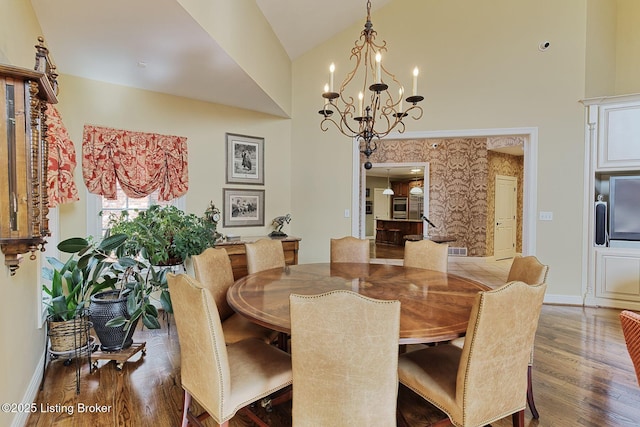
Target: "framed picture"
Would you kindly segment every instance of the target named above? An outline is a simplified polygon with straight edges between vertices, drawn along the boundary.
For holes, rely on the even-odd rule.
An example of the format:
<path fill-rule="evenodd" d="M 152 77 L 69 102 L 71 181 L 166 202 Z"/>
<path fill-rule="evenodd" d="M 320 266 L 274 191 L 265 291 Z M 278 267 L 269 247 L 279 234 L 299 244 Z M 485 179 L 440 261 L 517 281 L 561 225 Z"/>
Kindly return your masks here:
<path fill-rule="evenodd" d="M 264 138 L 226 133 L 226 183 L 252 184 L 259 185 L 264 185 Z"/>
<path fill-rule="evenodd" d="M 265 194 L 265 190 L 251 190 L 243 189 L 223 188 L 223 227 L 236 227 L 259 226 L 264 226 L 264 208 L 265 204 L 264 200 Z"/>
<path fill-rule="evenodd" d="M 371 201 L 366 201 L 366 209 L 365 213 L 368 214 L 366 215 L 373 214 L 373 202 Z"/>

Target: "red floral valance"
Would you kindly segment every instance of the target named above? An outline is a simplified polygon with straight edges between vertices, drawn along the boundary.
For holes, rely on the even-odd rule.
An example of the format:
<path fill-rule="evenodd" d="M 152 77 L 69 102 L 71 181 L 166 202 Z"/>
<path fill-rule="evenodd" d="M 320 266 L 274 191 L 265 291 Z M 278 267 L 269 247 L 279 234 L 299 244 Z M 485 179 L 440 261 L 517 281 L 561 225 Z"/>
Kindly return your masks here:
<path fill-rule="evenodd" d="M 74 170 L 76 166 L 76 155 L 75 148 L 71 140 L 58 112 L 52 104 L 47 104 L 46 115 L 47 134 L 46 139 L 48 146 L 48 165 L 47 186 L 49 207 L 55 207 L 59 204 L 78 201 L 79 199 L 77 188 L 74 181 Z"/>
<path fill-rule="evenodd" d="M 134 132 L 97 126 L 85 125 L 83 134 L 82 153 L 82 164 L 84 181 L 89 191 L 112 200 L 116 198 L 116 179 L 127 196 L 134 198 L 142 198 L 159 189 L 159 199 L 167 201 L 181 196 L 188 191 L 188 177 L 186 137 L 170 136 L 152 133 Z"/>

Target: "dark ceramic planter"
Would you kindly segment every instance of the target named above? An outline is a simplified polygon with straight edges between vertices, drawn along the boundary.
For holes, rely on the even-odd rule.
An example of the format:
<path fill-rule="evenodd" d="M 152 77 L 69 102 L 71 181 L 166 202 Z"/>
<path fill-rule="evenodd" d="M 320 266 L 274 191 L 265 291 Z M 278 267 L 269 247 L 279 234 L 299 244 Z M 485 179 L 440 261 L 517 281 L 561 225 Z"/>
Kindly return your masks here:
<path fill-rule="evenodd" d="M 114 327 L 106 326 L 107 322 L 116 317 L 123 316 L 128 319 L 129 317 L 126 306 L 126 297 L 118 298 L 119 291 L 110 290 L 97 293 L 91 297 L 90 309 L 91 315 L 91 319 L 96 334 L 101 344 L 102 351 L 119 351 L 130 347 L 133 342 L 132 337 L 138 321 L 130 328 L 128 332 L 122 327 Z"/>

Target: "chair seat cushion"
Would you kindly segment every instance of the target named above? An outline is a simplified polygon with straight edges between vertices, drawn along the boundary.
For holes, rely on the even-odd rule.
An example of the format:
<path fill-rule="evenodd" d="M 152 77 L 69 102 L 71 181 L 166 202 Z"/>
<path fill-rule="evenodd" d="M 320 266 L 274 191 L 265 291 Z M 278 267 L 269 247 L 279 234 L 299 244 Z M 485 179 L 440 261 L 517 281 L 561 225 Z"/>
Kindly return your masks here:
<path fill-rule="evenodd" d="M 226 420 L 228 414 L 232 414 L 241 408 L 287 386 L 292 383 L 292 372 L 290 355 L 275 347 L 257 339 L 251 338 L 227 346 L 228 357 L 230 372 L 230 392 L 227 399 L 223 405 Z"/>
<path fill-rule="evenodd" d="M 277 332 L 251 322 L 241 315 L 234 313 L 222 322 L 222 328 L 226 344 L 231 344 L 250 338 L 257 338 L 267 343 L 272 342 L 277 336 Z"/>
<path fill-rule="evenodd" d="M 409 352 L 400 355 L 398 365 L 399 381 L 449 415 L 454 419 L 462 419 L 462 408 L 456 404 L 456 385 L 457 375 L 462 349 L 453 345 L 445 344 Z M 457 408 L 456 413 L 449 414 L 444 408 Z M 429 396 L 425 394 L 424 390 L 430 390 Z"/>

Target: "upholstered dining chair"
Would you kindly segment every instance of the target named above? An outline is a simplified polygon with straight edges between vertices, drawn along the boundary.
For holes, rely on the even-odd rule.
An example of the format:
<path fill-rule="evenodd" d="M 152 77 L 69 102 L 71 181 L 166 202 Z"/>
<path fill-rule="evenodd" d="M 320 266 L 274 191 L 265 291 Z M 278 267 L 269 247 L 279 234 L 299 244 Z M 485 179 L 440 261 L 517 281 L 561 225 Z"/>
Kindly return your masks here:
<path fill-rule="evenodd" d="M 268 239 L 260 239 L 252 243 L 245 243 L 246 250 L 247 266 L 248 273 L 251 274 L 270 269 L 282 267 L 286 266 L 283 247 L 281 241 L 276 239 Z"/>
<path fill-rule="evenodd" d="M 447 272 L 448 268 L 448 244 L 444 243 L 438 243 L 428 240 L 421 240 L 419 241 L 406 241 L 404 251 L 404 258 L 403 265 L 406 267 L 414 267 L 439 271 L 443 272 Z"/>
<path fill-rule="evenodd" d="M 524 256 L 518 255 L 514 257 L 507 277 L 506 282 L 515 281 L 522 281 L 530 285 L 543 283 L 546 282 L 548 271 L 548 266 L 542 263 L 534 256 Z"/>
<path fill-rule="evenodd" d="M 341 238 L 332 238 L 330 241 L 330 262 L 335 263 L 370 263 L 370 243 L 368 239 L 361 239 L 351 236 L 346 236 Z"/>
<path fill-rule="evenodd" d="M 531 285 L 517 281 L 508 283 L 497 289 L 478 293 L 472 309 L 466 333 L 466 339 L 462 348 L 451 344 L 444 344 L 417 350 L 400 355 L 398 365 L 400 382 L 444 412 L 451 423 L 458 427 L 483 426 L 512 414 L 513 426 L 524 427 L 524 410 L 527 404 L 525 391 L 527 382 L 526 367 L 529 361 L 545 291 L 547 284 Z"/>
<path fill-rule="evenodd" d="M 526 256 L 516 255 L 513 260 L 507 278 L 506 282 L 517 281 L 521 281 L 531 285 L 546 283 L 548 271 L 548 265 L 543 264 L 534 256 Z M 539 413 L 535 404 L 532 386 L 532 372 L 534 352 L 532 346 L 529 364 L 527 370 L 527 402 L 534 419 L 539 419 Z M 464 343 L 464 338 L 460 338 L 452 341 L 452 344 L 462 347 Z"/>
<path fill-rule="evenodd" d="M 204 287 L 208 289 L 211 293 L 219 313 L 226 344 L 234 343 L 244 339 L 254 337 L 269 343 L 273 342 L 277 337 L 277 332 L 263 327 L 251 322 L 243 316 L 234 312 L 227 302 L 226 295 L 229 288 L 234 282 L 233 271 L 229 257 L 225 249 L 208 248 L 199 255 L 191 257 L 196 280 Z"/>
<path fill-rule="evenodd" d="M 623 333 L 628 351 L 635 369 L 637 380 L 640 385 L 640 314 L 629 310 L 624 310 L 619 314 Z"/>
<path fill-rule="evenodd" d="M 268 426 L 249 409 L 248 405 L 284 389 L 285 394 L 271 400 L 274 405 L 286 398 L 287 387 L 292 383 L 291 358 L 288 354 L 260 340 L 252 338 L 228 345 L 225 344 L 219 314 L 211 292 L 198 283 L 195 279 L 185 274 L 168 274 L 168 280 L 174 311 L 180 347 L 181 368 L 181 381 L 184 392 L 184 404 L 182 422 L 182 427 L 186 427 L 189 422 L 201 426 L 200 421 L 208 416 L 212 417 L 217 424 L 227 427 L 229 421 L 238 411 L 242 411 L 260 426 Z M 198 416 L 194 415 L 190 409 L 192 398 L 207 412 Z"/>
<path fill-rule="evenodd" d="M 292 425 L 296 427 L 339 426 L 395 426 L 398 385 L 397 369 L 400 309 L 400 302 L 396 300 L 377 300 L 346 290 L 337 290 L 318 295 L 290 295 L 291 335 L 291 350 L 293 373 Z"/>

